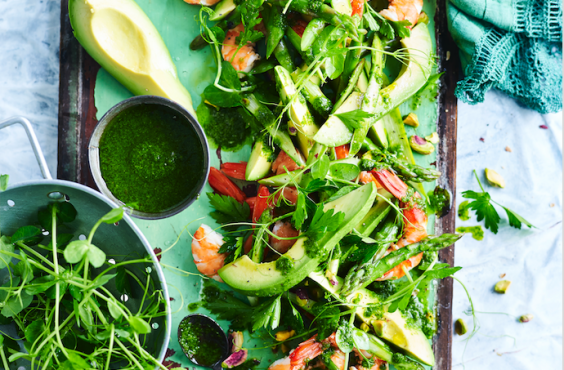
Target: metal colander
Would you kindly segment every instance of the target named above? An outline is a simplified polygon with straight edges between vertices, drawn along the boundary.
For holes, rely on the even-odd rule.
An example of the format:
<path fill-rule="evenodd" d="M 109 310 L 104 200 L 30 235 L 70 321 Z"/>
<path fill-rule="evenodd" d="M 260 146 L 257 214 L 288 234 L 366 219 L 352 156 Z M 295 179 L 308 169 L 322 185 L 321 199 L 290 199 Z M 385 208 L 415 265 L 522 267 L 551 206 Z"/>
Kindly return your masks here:
<path fill-rule="evenodd" d="M 16 117 L 0 122 L 0 128 L 19 123 L 25 128 L 45 179 L 17 184 L 0 193 L 0 233 L 11 236 L 19 227 L 31 224 L 37 224 L 37 213 L 39 209 L 54 201 L 70 201 L 79 213 L 76 220 L 66 225 L 71 228 L 66 233 L 73 233 L 76 241 L 81 235 L 88 235 L 93 225 L 104 215 L 118 206 L 98 192 L 83 185 L 67 181 L 52 179 L 35 135 L 28 120 L 21 117 Z M 140 278 L 145 274 L 144 270 L 150 272 L 153 288 L 163 290 L 165 302 L 169 302 L 169 296 L 163 272 L 152 249 L 143 234 L 128 215 L 124 215 L 123 219 L 116 225 L 101 224 L 93 239 L 92 243 L 104 251 L 108 257 L 118 262 L 150 256 L 153 262 L 130 270 Z M 166 314 L 152 321 L 153 330 L 145 340 L 145 349 L 162 362 L 168 346 L 171 330 L 171 316 L 170 307 L 167 303 L 163 308 Z M 130 309 L 137 309 L 141 303 L 142 290 L 133 290 L 129 296 L 122 297 L 115 287 L 113 278 L 106 286 L 112 293 L 121 298 Z M 15 334 L 15 328 L 8 324 L 0 329 Z M 7 268 L 0 271 L 0 283 L 8 276 Z"/>

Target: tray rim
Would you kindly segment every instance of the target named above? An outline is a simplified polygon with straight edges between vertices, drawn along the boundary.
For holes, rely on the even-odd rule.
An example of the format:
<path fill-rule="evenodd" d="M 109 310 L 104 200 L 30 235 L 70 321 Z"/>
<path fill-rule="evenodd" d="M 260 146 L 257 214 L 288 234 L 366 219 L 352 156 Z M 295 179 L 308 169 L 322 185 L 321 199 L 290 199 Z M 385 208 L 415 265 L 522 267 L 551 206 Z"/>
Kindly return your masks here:
<path fill-rule="evenodd" d="M 98 190 L 90 171 L 88 159 L 88 142 L 97 123 L 94 99 L 94 87 L 97 73 L 100 67 L 86 52 L 74 37 L 68 15 L 68 0 L 61 0 L 59 104 L 58 119 L 58 155 L 57 178 L 77 182 Z M 448 0 L 437 0 L 435 18 L 437 47 L 436 51 L 438 72 L 443 72 L 438 98 L 438 111 L 437 130 L 440 140 L 437 150 L 437 168 L 443 173 L 437 183 L 451 192 L 452 204 L 456 205 L 456 150 L 457 128 L 457 101 L 454 92 L 459 75 L 460 63 L 457 47 L 448 31 L 446 8 Z M 452 370 L 452 348 L 453 326 L 452 316 L 453 278 L 441 279 L 437 287 L 437 320 L 438 330 L 432 342 L 436 360 L 435 369 Z M 435 229 L 437 233 L 454 233 L 456 212 L 454 208 L 445 216 L 436 220 Z M 454 264 L 454 245 L 439 252 L 439 261 Z"/>

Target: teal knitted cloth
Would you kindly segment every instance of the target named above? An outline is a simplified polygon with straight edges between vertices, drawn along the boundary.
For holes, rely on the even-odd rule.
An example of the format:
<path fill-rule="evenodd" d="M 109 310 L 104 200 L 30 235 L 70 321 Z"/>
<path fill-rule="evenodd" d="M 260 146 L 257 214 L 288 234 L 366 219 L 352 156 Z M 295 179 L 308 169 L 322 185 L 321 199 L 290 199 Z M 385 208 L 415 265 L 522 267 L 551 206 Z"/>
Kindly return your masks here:
<path fill-rule="evenodd" d="M 531 108 L 543 113 L 556 112 L 562 110 L 562 13 L 561 0 L 449 0 L 447 11 L 450 31 L 459 48 L 465 78 L 458 83 L 455 93 L 460 100 L 472 104 L 484 101 L 486 92 L 493 87 L 505 92 Z"/>

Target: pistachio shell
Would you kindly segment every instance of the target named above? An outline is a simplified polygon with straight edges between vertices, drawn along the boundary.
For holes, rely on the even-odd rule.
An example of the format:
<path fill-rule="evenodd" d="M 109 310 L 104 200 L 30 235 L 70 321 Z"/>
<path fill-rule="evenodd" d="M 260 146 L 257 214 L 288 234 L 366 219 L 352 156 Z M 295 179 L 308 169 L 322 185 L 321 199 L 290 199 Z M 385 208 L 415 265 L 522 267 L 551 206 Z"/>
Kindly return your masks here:
<path fill-rule="evenodd" d="M 437 132 L 433 132 L 433 133 L 425 137 L 425 139 L 433 144 L 438 144 L 440 140 Z"/>
<path fill-rule="evenodd" d="M 494 287 L 494 291 L 501 294 L 505 294 L 507 291 L 511 283 L 511 281 L 507 280 L 500 280 Z"/>
<path fill-rule="evenodd" d="M 432 143 L 431 143 L 420 137 L 416 135 L 412 135 L 409 140 L 411 148 L 416 152 L 421 154 L 426 155 L 433 153 L 435 150 L 435 148 Z"/>
<path fill-rule="evenodd" d="M 414 127 L 418 127 L 419 125 L 419 121 L 417 115 L 414 113 L 410 113 L 403 119 L 404 124 Z"/>
<path fill-rule="evenodd" d="M 502 176 L 495 171 L 487 168 L 485 170 L 485 174 L 486 178 L 490 184 L 491 185 L 496 187 L 505 188 L 506 184 L 505 181 Z"/>

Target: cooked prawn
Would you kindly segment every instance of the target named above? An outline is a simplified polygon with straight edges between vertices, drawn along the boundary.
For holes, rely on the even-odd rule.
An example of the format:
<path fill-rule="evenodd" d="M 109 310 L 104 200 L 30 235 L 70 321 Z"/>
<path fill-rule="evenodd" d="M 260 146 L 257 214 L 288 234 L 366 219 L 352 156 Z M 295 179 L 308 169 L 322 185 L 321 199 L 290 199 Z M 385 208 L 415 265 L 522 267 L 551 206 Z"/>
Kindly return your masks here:
<path fill-rule="evenodd" d="M 364 185 L 371 182 L 375 183 L 375 184 L 378 189 L 382 188 L 382 186 L 376 179 L 372 173 L 368 171 L 362 171 L 359 175 L 359 182 Z"/>
<path fill-rule="evenodd" d="M 360 365 L 351 366 L 350 370 L 378 370 L 388 369 L 388 363 L 369 352 L 364 350 L 359 350 L 355 348 L 354 351 L 357 358 L 362 363 L 363 358 L 373 359 L 374 365 L 369 369 L 366 368 Z M 362 355 L 359 353 L 362 352 Z"/>
<path fill-rule="evenodd" d="M 274 225 L 272 232 L 279 237 L 284 238 L 288 238 L 295 237 L 299 235 L 299 231 L 294 228 L 290 222 L 284 221 L 277 221 Z M 295 243 L 296 241 L 295 239 L 291 240 L 281 240 L 271 235 L 270 234 L 269 240 L 269 244 L 277 251 L 282 254 L 286 253 Z"/>
<path fill-rule="evenodd" d="M 289 358 L 290 360 L 290 370 L 296 370 L 305 368 L 306 363 L 323 353 L 322 347 L 323 347 L 321 342 L 317 341 L 317 335 L 314 335 L 313 337 L 300 344 L 297 348 L 290 352 Z"/>
<path fill-rule="evenodd" d="M 411 22 L 411 27 L 415 26 L 417 22 L 423 7 L 423 0 L 389 0 L 389 4 L 388 8 L 381 11 L 380 14 L 385 18 L 391 21 L 400 21 L 407 20 Z"/>
<path fill-rule="evenodd" d="M 416 243 L 428 236 L 427 229 L 428 217 L 424 211 L 417 205 L 417 200 L 422 198 L 419 193 L 415 193 L 411 199 L 407 200 L 407 194 L 408 186 L 398 177 L 394 173 L 387 170 L 381 170 L 379 171 L 372 171 L 373 175 L 383 186 L 387 190 L 400 200 L 400 205 L 405 220 L 405 224 L 402 236 L 396 244 L 392 244 L 388 250 L 390 252 L 406 246 L 410 244 Z M 406 272 L 417 266 L 422 260 L 423 252 L 403 262 L 387 272 L 377 280 L 379 281 L 393 279 L 398 279 L 404 276 Z"/>
<path fill-rule="evenodd" d="M 291 351 L 288 357 L 278 360 L 271 364 L 268 370 L 301 370 L 305 369 L 307 364 L 312 364 L 312 360 L 322 354 L 324 345 L 330 344 L 330 345 L 335 351 L 331 357 L 332 362 L 341 370 L 344 370 L 345 360 L 345 354 L 339 350 L 335 340 L 335 332 L 332 335 L 322 341 L 317 341 L 317 334 L 305 341 L 299 344 L 298 347 Z M 312 366 L 307 366 L 309 368 Z"/>
<path fill-rule="evenodd" d="M 192 242 L 192 252 L 195 264 L 199 272 L 217 281 L 223 282 L 217 273 L 223 266 L 226 255 L 218 253 L 220 248 L 224 243 L 222 235 L 216 232 L 207 225 L 203 224 L 199 228 L 195 233 Z"/>
<path fill-rule="evenodd" d="M 235 39 L 244 31 L 244 24 L 240 24 L 227 32 L 222 48 L 222 55 L 225 60 L 231 63 L 236 70 L 240 72 L 250 72 L 252 69 L 256 61 L 260 60 L 260 55 L 255 52 L 255 44 L 250 42 L 240 48 Z"/>

